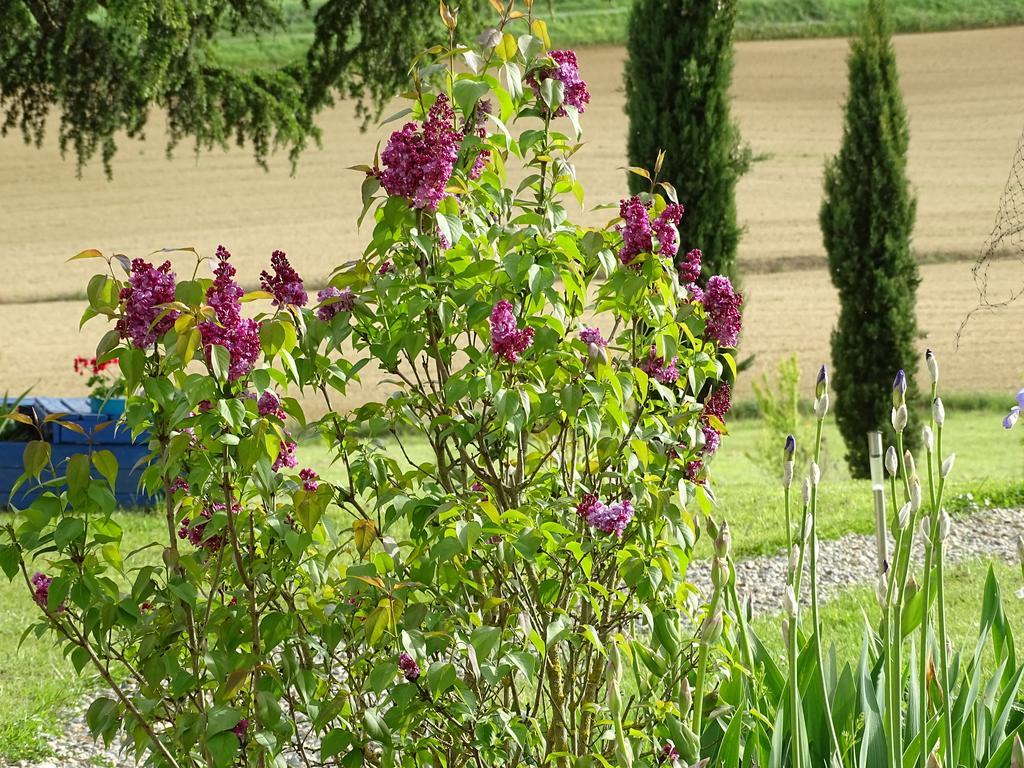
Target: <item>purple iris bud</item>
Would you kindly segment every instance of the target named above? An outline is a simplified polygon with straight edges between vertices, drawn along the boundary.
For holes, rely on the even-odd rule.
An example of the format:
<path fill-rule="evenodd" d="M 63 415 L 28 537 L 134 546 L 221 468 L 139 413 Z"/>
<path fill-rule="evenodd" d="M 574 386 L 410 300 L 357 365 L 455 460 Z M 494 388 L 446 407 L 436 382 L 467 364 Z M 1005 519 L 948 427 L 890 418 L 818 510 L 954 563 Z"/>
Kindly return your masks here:
<path fill-rule="evenodd" d="M 792 461 L 795 454 L 796 444 L 795 437 L 791 434 L 786 437 L 784 452 L 786 461 Z"/>
<path fill-rule="evenodd" d="M 900 368 L 893 382 L 893 407 L 897 408 L 905 403 L 905 395 L 907 388 L 906 378 L 904 370 Z"/>
<path fill-rule="evenodd" d="M 816 387 L 816 397 L 820 398 L 824 394 L 827 392 L 828 386 L 828 376 L 826 366 L 822 365 L 817 376 Z"/>
<path fill-rule="evenodd" d="M 1020 408 L 1019 406 L 1013 406 L 1002 422 L 1003 427 L 1008 430 L 1013 428 L 1019 418 Z"/>

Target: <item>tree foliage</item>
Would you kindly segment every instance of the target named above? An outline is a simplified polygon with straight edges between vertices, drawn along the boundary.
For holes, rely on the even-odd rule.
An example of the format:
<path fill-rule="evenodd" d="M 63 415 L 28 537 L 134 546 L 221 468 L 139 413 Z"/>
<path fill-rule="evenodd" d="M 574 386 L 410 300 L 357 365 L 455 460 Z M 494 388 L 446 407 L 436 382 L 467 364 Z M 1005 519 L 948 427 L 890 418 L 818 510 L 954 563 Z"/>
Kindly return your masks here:
<path fill-rule="evenodd" d="M 653 168 L 660 151 L 667 151 L 660 176 L 679 191 L 680 201 L 693 216 L 682 229 L 681 255 L 696 247 L 704 252 L 704 277 L 720 274 L 736 277 L 736 251 L 741 232 L 736 219 L 735 190 L 737 182 L 749 165 L 749 152 L 741 143 L 739 130 L 730 113 L 729 89 L 733 66 L 732 38 L 736 14 L 736 0 L 713 2 L 702 0 L 638 0 L 633 5 L 629 23 L 626 74 L 627 113 L 629 118 L 628 153 L 631 166 Z M 635 192 L 646 187 L 644 178 L 630 176 Z"/>
<path fill-rule="evenodd" d="M 825 166 L 825 194 L 820 220 L 832 281 L 839 293 L 841 311 L 832 339 L 837 420 L 847 448 L 847 460 L 853 476 L 866 476 L 869 469 L 866 432 L 889 427 L 890 413 L 884 396 L 896 369 L 904 369 L 912 383 L 917 366 L 915 344 L 918 336 L 915 307 L 919 273 L 910 245 L 916 205 L 905 170 L 909 135 L 884 0 L 871 0 L 861 34 L 852 42 L 849 60 L 849 94 L 846 106 L 843 141 L 838 155 Z M 914 410 L 911 406 L 911 428 L 907 430 L 908 441 L 916 441 Z M 906 397 L 912 406 L 916 400 L 913 390 Z"/>
<path fill-rule="evenodd" d="M 302 0 L 301 10 L 314 17 L 315 35 L 305 59 L 273 68 L 245 68 L 226 63 L 216 43 L 228 34 L 270 36 L 286 26 L 282 0 L 14 0 L 0 4 L 0 134 L 19 130 L 26 141 L 41 145 L 51 110 L 58 112 L 60 151 L 73 153 L 79 170 L 99 152 L 108 175 L 119 135 L 142 139 L 152 110 L 165 111 L 169 153 L 184 139 L 193 138 L 197 151 L 235 143 L 251 146 L 256 161 L 263 166 L 274 149 L 287 149 L 293 163 L 310 142 L 320 141 L 315 114 L 341 96 L 358 99 L 357 112 L 368 118 L 406 81 L 409 60 L 423 47 L 437 4 L 421 0 L 399 3 L 382 0 L 327 0 L 314 9 L 312 0 Z M 465 15 L 471 19 L 484 0 L 469 0 Z"/>

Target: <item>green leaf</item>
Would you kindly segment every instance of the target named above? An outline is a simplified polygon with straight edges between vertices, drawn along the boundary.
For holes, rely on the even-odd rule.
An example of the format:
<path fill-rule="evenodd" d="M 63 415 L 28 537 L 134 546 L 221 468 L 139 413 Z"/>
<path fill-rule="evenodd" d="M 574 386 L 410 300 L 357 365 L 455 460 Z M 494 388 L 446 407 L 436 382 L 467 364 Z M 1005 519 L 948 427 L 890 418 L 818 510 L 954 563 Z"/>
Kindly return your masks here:
<path fill-rule="evenodd" d="M 90 480 L 90 463 L 88 455 L 84 454 L 75 454 L 69 458 L 66 473 L 66 481 L 70 492 L 84 494 L 88 487 Z"/>
<path fill-rule="evenodd" d="M 339 728 L 335 728 L 328 733 L 321 743 L 321 759 L 326 760 L 329 758 L 337 756 L 354 744 L 354 737 L 348 732 Z"/>
<path fill-rule="evenodd" d="M 209 350 L 210 366 L 215 377 L 219 380 L 226 381 L 229 373 L 231 358 L 229 351 L 221 345 L 210 345 Z"/>
<path fill-rule="evenodd" d="M 86 722 L 93 736 L 98 737 L 109 729 L 117 720 L 117 706 L 115 700 L 105 697 L 100 697 L 92 702 L 86 713 Z"/>
<path fill-rule="evenodd" d="M 453 87 L 453 97 L 456 104 L 458 105 L 464 116 L 468 116 L 472 111 L 478 101 L 489 91 L 488 83 L 473 79 L 464 78 L 456 81 Z"/>
<path fill-rule="evenodd" d="M 353 533 L 356 546 L 361 557 L 364 557 L 374 542 L 377 538 L 377 530 L 374 521 L 367 519 L 357 519 L 353 521 Z"/>
<path fill-rule="evenodd" d="M 435 700 L 439 699 L 442 694 L 455 685 L 457 678 L 457 673 L 455 667 L 450 663 L 444 663 L 438 662 L 431 665 L 427 673 L 427 686 Z"/>
<path fill-rule="evenodd" d="M 499 627 L 487 626 L 476 627 L 472 634 L 470 642 L 476 652 L 478 660 L 484 660 L 490 657 L 499 644 L 501 636 L 501 631 Z"/>
<path fill-rule="evenodd" d="M 48 442 L 40 440 L 34 440 L 27 443 L 23 453 L 23 463 L 25 471 L 28 475 L 38 479 L 43 469 L 49 464 L 51 455 L 51 446 Z"/>
<path fill-rule="evenodd" d="M 216 705 L 207 712 L 207 726 L 206 730 L 207 734 L 211 736 L 234 728 L 241 721 L 241 716 L 239 712 L 232 708 L 225 705 Z"/>
<path fill-rule="evenodd" d="M 97 470 L 108 482 L 112 490 L 115 488 L 119 468 L 116 456 L 110 450 L 101 450 L 95 452 L 92 456 L 93 463 Z"/>

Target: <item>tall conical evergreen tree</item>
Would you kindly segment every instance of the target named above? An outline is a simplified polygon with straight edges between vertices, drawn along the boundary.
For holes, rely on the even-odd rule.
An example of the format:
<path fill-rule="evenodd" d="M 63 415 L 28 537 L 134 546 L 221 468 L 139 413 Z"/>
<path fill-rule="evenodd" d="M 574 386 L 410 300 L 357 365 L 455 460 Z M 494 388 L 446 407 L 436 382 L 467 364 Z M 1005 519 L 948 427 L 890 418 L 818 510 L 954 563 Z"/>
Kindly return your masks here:
<path fill-rule="evenodd" d="M 832 281 L 839 293 L 841 311 L 831 339 L 837 421 L 847 449 L 846 458 L 853 477 L 867 476 L 869 469 L 866 432 L 883 428 L 892 440 L 890 388 L 897 369 L 905 369 L 911 388 L 907 394 L 911 417 L 904 440 L 916 444 L 920 432 L 914 417 L 917 327 L 915 310 L 919 271 L 910 247 L 916 204 L 906 173 L 909 131 L 900 89 L 885 0 L 870 0 L 860 36 L 852 41 L 849 59 L 849 89 L 841 149 L 825 168 L 825 197 L 819 217 Z"/>
<path fill-rule="evenodd" d="M 690 216 L 685 217 L 680 227 L 681 255 L 698 246 L 703 252 L 704 277 L 721 273 L 736 278 L 736 251 L 741 231 L 736 220 L 735 186 L 749 164 L 749 151 L 741 145 L 738 127 L 730 115 L 729 89 L 733 66 L 732 40 L 736 13 L 736 0 L 634 0 L 629 23 L 626 74 L 627 113 L 629 118 L 628 153 L 631 165 L 652 170 L 661 149 L 667 151 L 659 178 L 673 185 Z M 634 192 L 649 188 L 645 178 L 629 175 Z"/>

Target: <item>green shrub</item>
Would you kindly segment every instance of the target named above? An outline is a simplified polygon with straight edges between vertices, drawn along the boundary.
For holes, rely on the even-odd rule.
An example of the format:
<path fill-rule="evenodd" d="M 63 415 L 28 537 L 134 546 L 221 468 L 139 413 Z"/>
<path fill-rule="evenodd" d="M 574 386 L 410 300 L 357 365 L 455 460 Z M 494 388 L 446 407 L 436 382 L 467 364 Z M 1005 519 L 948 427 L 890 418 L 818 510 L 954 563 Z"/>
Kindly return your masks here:
<path fill-rule="evenodd" d="M 550 50 L 545 24 L 504 11 L 494 32 L 469 49 L 455 44 L 456 20 L 442 2 L 449 38 L 414 61 L 406 124 L 392 134 L 375 165 L 359 168 L 370 241 L 357 261 L 340 266 L 313 306 L 285 254 L 275 251 L 260 290 L 243 296 L 225 248 L 217 250 L 215 279 L 201 275 L 205 259 L 182 256 L 188 279 L 178 281 L 171 266 L 111 257 L 90 283 L 86 320 L 100 316 L 113 324 L 97 350 L 100 361 L 116 357 L 127 384 L 126 426 L 148 434 L 152 451 L 142 482 L 160 497 L 167 533 L 140 550 L 124 551 L 111 488 L 119 467 L 107 451 L 76 456 L 55 471 L 61 478 L 2 530 L 0 568 L 23 584 L 40 609 L 31 631 L 60 643 L 78 670 L 97 670 L 109 689 L 90 706 L 86 722 L 96 737 L 122 736 L 131 749 L 159 768 L 281 766 L 286 758 L 330 766 L 656 765 L 669 741 L 694 762 L 702 720 L 715 714 L 700 693 L 723 664 L 708 662 L 730 594 L 724 587 L 699 606 L 686 579 L 700 511 L 710 509 L 709 462 L 725 429 L 739 302 L 725 277 L 714 282 L 715 309 L 706 309 L 674 269 L 679 208 L 665 186 L 623 201 L 621 226 L 591 230 L 571 223 L 566 202 L 583 195 L 571 164 L 588 95 L 571 51 Z M 330 441 L 346 473 L 335 485 L 296 465 L 293 423 L 307 425 L 291 387 L 322 398 L 326 414 L 312 425 Z M 330 405 L 367 365 L 386 371 L 397 387 L 349 414 Z M 51 458 L 48 444 L 36 439 L 26 452 L 25 481 L 38 477 Z M 405 447 L 411 433 L 430 446 L 430 458 L 413 461 Z M 715 578 L 724 586 L 728 536 L 721 532 Z M 389 436 L 406 460 L 379 451 L 377 438 Z"/>
<path fill-rule="evenodd" d="M 825 168 L 825 195 L 820 220 L 832 281 L 838 290 L 841 307 L 832 342 L 837 421 L 846 445 L 846 459 L 853 477 L 866 477 L 868 470 L 867 432 L 884 428 L 892 438 L 886 394 L 894 370 L 903 368 L 911 381 L 916 370 L 918 332 L 915 311 L 919 273 L 910 245 L 916 206 L 906 174 L 909 135 L 884 0 L 870 0 L 861 33 L 852 41 L 849 59 L 849 87 L 840 153 Z M 907 397 L 910 407 L 909 444 L 917 446 L 916 392 L 909 390 Z"/>

